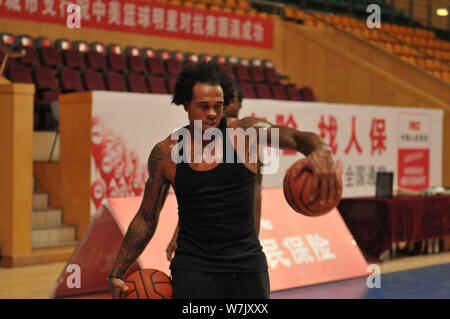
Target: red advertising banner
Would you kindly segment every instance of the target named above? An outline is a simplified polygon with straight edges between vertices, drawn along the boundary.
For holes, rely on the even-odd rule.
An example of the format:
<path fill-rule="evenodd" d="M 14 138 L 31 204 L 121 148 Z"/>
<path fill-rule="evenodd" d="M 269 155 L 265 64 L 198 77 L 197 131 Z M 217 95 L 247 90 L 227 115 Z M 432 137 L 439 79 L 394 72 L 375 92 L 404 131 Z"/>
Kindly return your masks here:
<path fill-rule="evenodd" d="M 67 21 L 72 21 L 76 12 L 67 7 L 72 3 L 79 5 L 81 28 L 93 28 L 125 32 L 221 43 L 267 48 L 273 48 L 273 21 L 270 19 L 188 7 L 164 3 L 141 0 L 128 0 L 124 1 L 112 0 L 79 0 L 75 1 L 61 0 L 18 0 L 14 1 L 0 1 L 0 17 L 22 19 L 67 25 Z"/>
<path fill-rule="evenodd" d="M 429 187 L 429 149 L 398 149 L 398 185 L 403 188 L 416 190 L 420 190 L 425 189 Z"/>
<path fill-rule="evenodd" d="M 280 290 L 368 275 L 366 261 L 337 209 L 321 217 L 307 217 L 294 212 L 286 202 L 281 188 L 262 189 L 262 214 L 259 238 L 266 256 L 269 270 L 271 291 Z M 122 240 L 141 203 L 142 197 L 109 198 L 101 205 L 73 255 L 68 261 L 68 265 L 76 265 L 81 269 L 80 288 L 71 288 L 67 284 L 72 274 L 64 269 L 49 297 L 53 298 L 107 291 L 106 275 L 111 271 Z M 178 207 L 175 195 L 170 193 L 160 215 L 158 226 L 152 239 L 135 264 L 133 264 L 128 274 L 138 269 L 152 268 L 161 270 L 170 276 L 169 262 L 166 258 L 166 248 L 178 222 Z"/>

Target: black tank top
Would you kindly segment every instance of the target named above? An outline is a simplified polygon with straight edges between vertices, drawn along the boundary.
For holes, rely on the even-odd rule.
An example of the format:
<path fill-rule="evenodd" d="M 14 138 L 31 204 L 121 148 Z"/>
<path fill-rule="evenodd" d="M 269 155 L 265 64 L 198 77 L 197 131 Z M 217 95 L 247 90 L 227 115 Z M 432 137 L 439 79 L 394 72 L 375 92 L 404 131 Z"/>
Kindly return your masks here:
<path fill-rule="evenodd" d="M 254 195 L 256 175 L 246 167 L 244 163 L 238 163 L 236 150 L 234 152 L 235 159 L 234 163 L 226 163 L 222 162 L 212 169 L 207 171 L 197 171 L 193 169 L 184 160 L 177 164 L 174 188 L 178 204 L 179 222 L 179 229 L 176 252 L 170 266 L 171 270 L 185 270 L 211 272 L 255 272 L 267 270 L 267 263 L 255 229 L 254 220 Z M 226 142 L 230 146 L 230 139 L 226 134 L 227 123 L 226 118 L 222 118 L 219 127 Z M 223 159 L 227 159 L 225 143 L 223 143 Z M 183 154 L 178 154 L 184 158 Z"/>

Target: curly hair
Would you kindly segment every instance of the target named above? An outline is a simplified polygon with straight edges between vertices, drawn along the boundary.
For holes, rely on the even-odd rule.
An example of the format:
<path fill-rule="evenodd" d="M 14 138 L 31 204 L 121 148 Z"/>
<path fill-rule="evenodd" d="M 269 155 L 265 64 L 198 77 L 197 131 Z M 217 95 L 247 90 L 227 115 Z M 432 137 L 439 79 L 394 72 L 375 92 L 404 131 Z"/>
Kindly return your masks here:
<path fill-rule="evenodd" d="M 190 64 L 184 67 L 178 76 L 175 84 L 173 96 L 171 104 L 182 105 L 192 100 L 193 96 L 193 89 L 196 84 L 201 83 L 207 83 L 213 85 L 220 85 L 223 91 L 224 97 L 224 105 L 228 105 L 234 97 L 235 84 L 234 77 L 217 62 L 213 60 L 196 64 Z"/>

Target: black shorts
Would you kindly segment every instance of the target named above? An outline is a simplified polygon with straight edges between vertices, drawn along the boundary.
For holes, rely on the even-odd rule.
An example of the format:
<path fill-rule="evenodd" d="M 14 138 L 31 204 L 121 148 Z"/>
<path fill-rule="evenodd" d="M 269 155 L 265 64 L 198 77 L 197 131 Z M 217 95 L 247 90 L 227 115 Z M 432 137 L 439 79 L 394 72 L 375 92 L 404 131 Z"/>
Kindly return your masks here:
<path fill-rule="evenodd" d="M 236 272 L 203 272 L 179 270 L 172 270 L 173 298 L 176 299 L 231 299 L 235 298 L 242 299 L 269 299 L 270 289 L 269 276 L 267 270 L 263 272 L 248 273 Z"/>

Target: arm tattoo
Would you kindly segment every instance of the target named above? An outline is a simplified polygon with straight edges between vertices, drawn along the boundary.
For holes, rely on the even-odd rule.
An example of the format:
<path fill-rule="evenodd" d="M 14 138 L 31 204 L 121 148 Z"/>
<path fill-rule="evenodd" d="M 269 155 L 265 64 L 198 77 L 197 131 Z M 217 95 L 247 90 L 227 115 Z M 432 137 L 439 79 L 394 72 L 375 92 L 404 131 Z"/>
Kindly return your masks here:
<path fill-rule="evenodd" d="M 152 151 L 148 161 L 149 178 L 145 186 L 144 195 L 140 208 L 130 224 L 124 238 L 111 274 L 123 276 L 132 264 L 139 256 L 148 244 L 155 232 L 159 217 L 160 212 L 163 206 L 169 190 L 169 183 L 163 177 L 159 170 L 161 162 L 164 157 L 164 153 L 161 146 L 157 145 Z"/>

